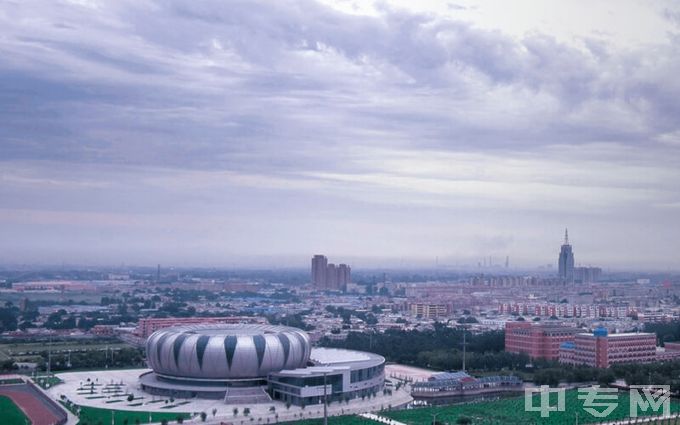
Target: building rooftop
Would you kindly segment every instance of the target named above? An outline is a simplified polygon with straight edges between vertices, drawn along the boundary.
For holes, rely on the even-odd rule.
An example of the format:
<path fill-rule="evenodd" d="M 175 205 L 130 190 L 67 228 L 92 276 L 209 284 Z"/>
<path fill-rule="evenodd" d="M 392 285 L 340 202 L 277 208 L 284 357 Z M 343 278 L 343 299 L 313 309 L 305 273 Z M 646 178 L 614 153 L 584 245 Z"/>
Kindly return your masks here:
<path fill-rule="evenodd" d="M 332 366 L 349 365 L 361 367 L 365 367 L 373 363 L 377 365 L 385 362 L 385 358 L 377 354 L 359 351 L 331 348 L 312 348 L 309 360 L 317 366 Z"/>
<path fill-rule="evenodd" d="M 638 332 L 616 333 L 612 334 L 604 333 L 598 333 L 592 332 L 594 333 L 581 333 L 577 335 L 590 336 L 605 336 L 611 338 L 617 337 L 618 338 L 636 336 L 653 336 L 656 334 L 644 332 Z"/>
<path fill-rule="evenodd" d="M 343 370 L 354 370 L 377 366 L 385 363 L 385 358 L 377 354 L 350 350 L 330 348 L 313 348 L 310 357 L 310 361 L 314 365 L 302 368 L 283 370 L 274 373 L 274 375 L 281 376 L 306 376 L 337 372 Z"/>

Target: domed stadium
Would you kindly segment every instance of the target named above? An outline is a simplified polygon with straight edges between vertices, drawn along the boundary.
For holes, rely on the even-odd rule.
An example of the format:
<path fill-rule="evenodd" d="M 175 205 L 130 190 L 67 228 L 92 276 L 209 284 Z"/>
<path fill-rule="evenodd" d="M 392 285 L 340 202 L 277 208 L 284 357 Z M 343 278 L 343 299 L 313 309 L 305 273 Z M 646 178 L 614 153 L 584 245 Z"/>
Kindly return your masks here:
<path fill-rule="evenodd" d="M 225 324 L 223 325 L 201 325 L 170 328 L 157 331 L 148 338 L 146 348 L 148 363 L 155 373 L 166 377 L 225 380 L 230 379 L 242 379 L 266 377 L 269 373 L 287 369 L 306 367 L 311 351 L 308 334 L 298 329 L 281 326 L 263 325 Z"/>
<path fill-rule="evenodd" d="M 384 387 L 384 358 L 376 354 L 337 349 L 311 348 L 309 336 L 300 329 L 282 326 L 247 324 L 212 324 L 174 327 L 157 330 L 146 341 L 147 362 L 152 371 L 141 374 L 139 382 L 141 389 L 151 394 L 181 398 L 197 398 L 223 399 L 226 404 L 263 403 L 277 400 L 301 405 L 319 403 L 323 396 L 331 400 L 345 400 L 377 393 Z"/>

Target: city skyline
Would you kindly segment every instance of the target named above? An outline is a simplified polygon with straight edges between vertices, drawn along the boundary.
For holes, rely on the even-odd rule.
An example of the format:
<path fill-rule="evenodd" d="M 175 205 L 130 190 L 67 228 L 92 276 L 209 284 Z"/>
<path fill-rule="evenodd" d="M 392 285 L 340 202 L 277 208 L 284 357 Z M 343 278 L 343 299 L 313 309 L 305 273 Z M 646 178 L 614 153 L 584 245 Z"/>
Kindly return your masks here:
<path fill-rule="evenodd" d="M 674 1 L 556 2 L 423 2 L 292 1 L 288 2 L 113 2 L 83 0 L 59 2 L 8 2 L 0 6 L 0 55 L 0 264 L 171 264 L 181 266 L 308 267 L 309 256 L 321 251 L 362 269 L 372 266 L 474 265 L 491 256 L 500 266 L 508 255 L 513 269 L 553 264 L 561 230 L 568 226 L 577 241 L 578 257 L 605 269 L 680 270 L 680 187 L 679 58 L 680 8 Z"/>

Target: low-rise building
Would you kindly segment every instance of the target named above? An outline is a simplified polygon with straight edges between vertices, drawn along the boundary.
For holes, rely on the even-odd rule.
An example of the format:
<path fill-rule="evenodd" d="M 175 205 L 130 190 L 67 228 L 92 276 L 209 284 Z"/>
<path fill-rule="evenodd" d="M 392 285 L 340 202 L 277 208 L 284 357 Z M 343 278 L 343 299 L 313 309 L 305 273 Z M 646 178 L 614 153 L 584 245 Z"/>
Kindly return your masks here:
<path fill-rule="evenodd" d="M 452 309 L 450 304 L 442 303 L 434 303 L 418 302 L 416 303 L 412 303 L 409 305 L 409 309 L 412 315 L 419 316 L 423 318 L 434 319 L 442 317 L 447 317 L 451 315 Z"/>

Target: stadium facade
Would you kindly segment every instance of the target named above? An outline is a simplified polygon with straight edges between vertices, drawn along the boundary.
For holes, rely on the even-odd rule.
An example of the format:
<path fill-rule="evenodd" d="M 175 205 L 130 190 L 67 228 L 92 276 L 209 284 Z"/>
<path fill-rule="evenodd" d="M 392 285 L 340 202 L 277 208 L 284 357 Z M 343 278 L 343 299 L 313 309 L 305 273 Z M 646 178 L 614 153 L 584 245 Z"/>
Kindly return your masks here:
<path fill-rule="evenodd" d="M 267 402 L 273 399 L 297 405 L 319 404 L 324 396 L 331 400 L 347 400 L 376 393 L 384 388 L 384 358 L 376 354 L 337 349 L 311 348 L 309 337 L 304 331 L 292 327 L 250 324 L 209 324 L 166 328 L 153 333 L 148 339 L 146 345 L 147 361 L 152 371 L 140 376 L 140 384 L 143 390 L 152 394 L 182 398 L 199 398 L 222 399 L 228 404 Z"/>

